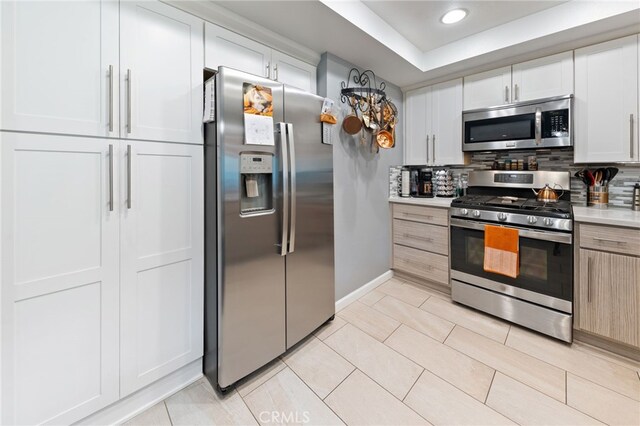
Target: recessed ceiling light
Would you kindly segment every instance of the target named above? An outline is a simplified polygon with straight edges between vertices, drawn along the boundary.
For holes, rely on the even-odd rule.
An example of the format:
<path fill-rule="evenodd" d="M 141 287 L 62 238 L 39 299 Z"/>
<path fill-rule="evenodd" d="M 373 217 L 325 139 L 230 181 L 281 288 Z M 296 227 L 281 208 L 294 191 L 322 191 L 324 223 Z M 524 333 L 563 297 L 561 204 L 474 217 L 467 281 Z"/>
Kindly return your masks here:
<path fill-rule="evenodd" d="M 451 24 L 456 23 L 460 21 L 466 17 L 468 13 L 466 9 L 453 9 L 444 14 L 441 19 L 441 22 L 445 24 Z"/>

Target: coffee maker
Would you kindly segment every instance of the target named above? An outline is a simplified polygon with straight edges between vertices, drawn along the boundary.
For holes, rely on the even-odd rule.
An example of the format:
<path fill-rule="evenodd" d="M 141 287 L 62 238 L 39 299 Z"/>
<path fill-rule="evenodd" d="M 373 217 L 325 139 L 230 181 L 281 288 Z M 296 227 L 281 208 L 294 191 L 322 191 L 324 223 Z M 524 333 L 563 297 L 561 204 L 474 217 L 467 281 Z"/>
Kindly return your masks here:
<path fill-rule="evenodd" d="M 416 178 L 417 186 L 417 192 L 415 196 L 423 198 L 434 197 L 433 185 L 432 178 L 433 176 L 432 169 L 428 168 L 422 168 L 417 171 L 417 180 Z"/>

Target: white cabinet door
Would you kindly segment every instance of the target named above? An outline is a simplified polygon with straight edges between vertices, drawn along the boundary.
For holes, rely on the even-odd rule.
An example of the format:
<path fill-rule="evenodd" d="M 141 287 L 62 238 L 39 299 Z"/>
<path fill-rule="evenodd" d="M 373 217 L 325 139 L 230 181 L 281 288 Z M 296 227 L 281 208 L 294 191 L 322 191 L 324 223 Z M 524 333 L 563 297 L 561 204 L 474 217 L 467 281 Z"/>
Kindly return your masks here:
<path fill-rule="evenodd" d="M 119 221 L 118 204 L 110 204 L 110 193 L 117 197 L 117 179 L 110 172 L 109 140 L 102 139 L 0 132 L 2 209 L 1 305 L 1 374 L 2 404 L 0 424 L 70 424 L 118 400 L 119 291 L 118 270 Z"/>
<path fill-rule="evenodd" d="M 270 78 L 271 48 L 211 23 L 205 22 L 205 67 L 214 70 L 221 66 L 228 67 L 263 77 Z"/>
<path fill-rule="evenodd" d="M 512 66 L 513 98 L 515 102 L 559 96 L 570 94 L 574 92 L 574 84 L 573 51 L 562 53 L 514 65 Z"/>
<path fill-rule="evenodd" d="M 273 49 L 272 54 L 272 79 L 293 87 L 295 87 L 311 93 L 316 93 L 316 67 L 307 63 L 277 51 Z"/>
<path fill-rule="evenodd" d="M 120 8 L 121 97 L 121 135 L 125 138 L 190 143 L 203 143 L 202 130 L 203 96 L 203 21 L 191 15 L 157 1 L 122 1 Z"/>
<path fill-rule="evenodd" d="M 202 356 L 203 352 L 203 328 L 204 272 L 203 255 L 204 249 L 203 146 L 144 142 L 134 142 L 122 145 L 121 161 L 131 166 L 123 167 L 121 241 L 121 398 Z M 130 145 L 131 157 L 127 152 Z"/>
<path fill-rule="evenodd" d="M 432 141 L 430 163 L 440 165 L 457 165 L 465 163 L 465 157 L 462 148 L 462 79 L 457 79 L 432 86 L 431 90 L 432 106 L 431 110 L 432 118 Z"/>
<path fill-rule="evenodd" d="M 639 160 L 638 131 L 638 36 L 636 35 L 576 50 L 575 58 L 574 162 L 604 162 L 635 161 Z"/>
<path fill-rule="evenodd" d="M 405 113 L 405 140 L 404 161 L 406 165 L 424 165 L 428 163 L 428 157 L 430 137 L 431 125 L 430 121 L 431 115 L 429 104 L 431 100 L 430 93 L 430 87 L 422 88 L 406 92 L 405 97 L 406 112 Z"/>
<path fill-rule="evenodd" d="M 464 110 L 489 107 L 506 104 L 512 102 L 511 83 L 511 66 L 504 67 L 465 77 L 464 78 L 464 100 L 463 104 Z"/>
<path fill-rule="evenodd" d="M 118 2 L 108 0 L 51 2 L 37 1 L 0 1 L 0 25 L 2 29 L 0 47 L 0 61 L 2 65 L 0 84 L 0 129 L 97 136 L 118 136 L 118 69 L 119 63 L 118 38 Z M 108 96 L 113 80 L 112 97 Z"/>

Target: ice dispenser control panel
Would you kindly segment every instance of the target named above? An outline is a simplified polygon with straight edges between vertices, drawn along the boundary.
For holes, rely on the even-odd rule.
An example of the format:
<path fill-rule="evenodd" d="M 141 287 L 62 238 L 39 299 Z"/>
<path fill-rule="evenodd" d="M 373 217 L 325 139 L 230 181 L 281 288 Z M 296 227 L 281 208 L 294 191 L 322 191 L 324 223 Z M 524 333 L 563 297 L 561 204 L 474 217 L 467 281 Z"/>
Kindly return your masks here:
<path fill-rule="evenodd" d="M 241 156 L 241 174 L 249 174 L 272 173 L 272 162 L 273 156 L 270 154 L 244 154 L 244 152 Z"/>

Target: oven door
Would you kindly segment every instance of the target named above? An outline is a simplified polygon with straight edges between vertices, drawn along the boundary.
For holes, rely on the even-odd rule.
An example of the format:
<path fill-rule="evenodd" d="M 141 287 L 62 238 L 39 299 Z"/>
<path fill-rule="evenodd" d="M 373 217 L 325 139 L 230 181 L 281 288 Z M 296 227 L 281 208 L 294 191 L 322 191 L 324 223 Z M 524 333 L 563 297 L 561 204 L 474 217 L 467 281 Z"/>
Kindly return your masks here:
<path fill-rule="evenodd" d="M 573 287 L 573 266 L 572 233 L 554 232 L 515 227 L 520 232 L 519 245 L 520 269 L 518 277 L 514 278 L 484 270 L 484 226 L 489 223 L 452 218 L 450 235 L 451 247 L 451 275 L 453 279 L 568 313 L 572 313 Z"/>

